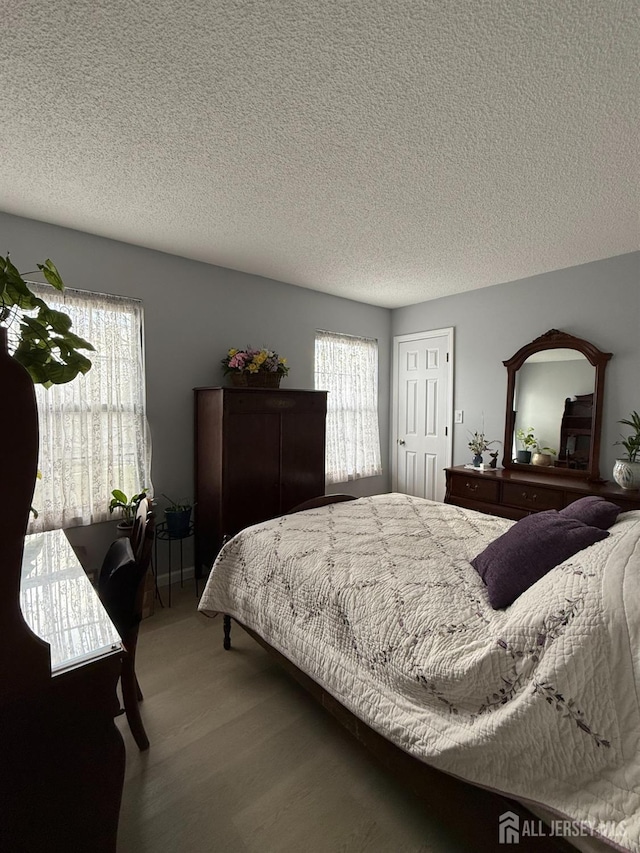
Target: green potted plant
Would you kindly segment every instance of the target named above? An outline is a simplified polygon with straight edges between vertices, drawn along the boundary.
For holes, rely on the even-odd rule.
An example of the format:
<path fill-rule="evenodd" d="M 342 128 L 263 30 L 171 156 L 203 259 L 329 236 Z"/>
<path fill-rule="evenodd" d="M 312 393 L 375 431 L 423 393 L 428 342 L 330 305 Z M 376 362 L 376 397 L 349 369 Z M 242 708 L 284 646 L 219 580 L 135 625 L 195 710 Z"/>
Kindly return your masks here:
<path fill-rule="evenodd" d="M 145 487 L 140 493 L 132 495 L 130 499 L 123 491 L 116 489 L 112 490 L 112 498 L 109 504 L 109 510 L 110 514 L 116 510 L 120 510 L 122 514 L 122 519 L 117 526 L 119 530 L 126 530 L 132 528 L 138 506 L 141 500 L 148 495 L 149 488 Z"/>
<path fill-rule="evenodd" d="M 50 308 L 44 300 L 33 293 L 23 276 L 35 275 L 39 270 L 50 285 L 60 291 L 64 291 L 64 284 L 58 270 L 49 258 L 42 264 L 36 264 L 37 271 L 21 274 L 11 261 L 8 253 L 0 258 L 0 351 L 7 352 L 26 369 L 34 383 L 48 388 L 55 384 L 64 384 L 73 380 L 80 373 L 88 373 L 93 363 L 78 350 L 94 350 L 93 345 L 71 332 L 72 320 L 67 314 Z M 39 513 L 32 505 L 31 511 L 36 519 Z M 37 475 L 40 479 L 42 475 L 39 470 Z"/>
<path fill-rule="evenodd" d="M 194 504 L 187 499 L 178 501 L 174 501 L 163 493 L 169 504 L 164 510 L 167 532 L 170 539 L 182 539 L 189 535 L 192 509 Z"/>
<path fill-rule="evenodd" d="M 516 439 L 522 444 L 523 449 L 517 451 L 517 462 L 525 464 L 530 464 L 533 449 L 538 447 L 538 443 L 534 435 L 534 427 L 530 427 L 526 429 L 518 429 L 516 432 Z"/>
<path fill-rule="evenodd" d="M 54 384 L 63 384 L 71 381 L 80 373 L 86 373 L 91 367 L 91 361 L 78 350 L 95 350 L 92 345 L 72 332 L 72 320 L 66 313 L 51 309 L 44 300 L 33 293 L 23 275 L 32 275 L 36 272 L 21 274 L 7 256 L 0 256 L 0 325 L 2 334 L 0 345 L 6 340 L 12 355 L 29 373 L 34 383 L 49 387 Z M 64 285 L 57 269 L 50 259 L 36 265 L 49 284 L 59 291 L 64 290 Z"/>
<path fill-rule="evenodd" d="M 622 445 L 625 449 L 625 455 L 614 462 L 613 477 L 617 484 L 626 490 L 635 490 L 640 488 L 640 462 L 638 458 L 640 454 L 640 414 L 634 410 L 628 419 L 621 420 L 617 423 L 630 427 L 634 431 L 627 437 L 622 436 L 620 441 L 615 442 L 615 445 Z"/>

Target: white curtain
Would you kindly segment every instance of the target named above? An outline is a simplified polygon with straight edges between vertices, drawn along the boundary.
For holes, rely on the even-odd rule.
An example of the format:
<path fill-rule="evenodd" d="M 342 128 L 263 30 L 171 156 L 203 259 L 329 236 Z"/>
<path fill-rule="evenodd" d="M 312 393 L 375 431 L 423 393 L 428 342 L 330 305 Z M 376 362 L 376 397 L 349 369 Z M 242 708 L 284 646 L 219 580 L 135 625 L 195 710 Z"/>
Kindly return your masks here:
<path fill-rule="evenodd" d="M 108 505 L 113 488 L 122 489 L 128 497 L 150 486 L 151 445 L 146 416 L 143 350 L 143 310 L 141 301 L 116 296 L 66 289 L 62 293 L 44 285 L 29 284 L 52 308 L 65 311 L 72 319 L 74 332 L 92 344 L 96 351 L 84 353 L 92 360 L 92 369 L 69 383 L 48 388 L 36 386 L 40 433 L 39 468 L 42 477 L 37 481 L 33 502 L 39 518 L 30 521 L 28 533 L 105 521 L 109 519 Z"/>
<path fill-rule="evenodd" d="M 382 474 L 378 420 L 378 346 L 376 340 L 317 330 L 315 342 L 315 389 L 328 391 L 327 414 L 326 479 L 329 484 Z"/>

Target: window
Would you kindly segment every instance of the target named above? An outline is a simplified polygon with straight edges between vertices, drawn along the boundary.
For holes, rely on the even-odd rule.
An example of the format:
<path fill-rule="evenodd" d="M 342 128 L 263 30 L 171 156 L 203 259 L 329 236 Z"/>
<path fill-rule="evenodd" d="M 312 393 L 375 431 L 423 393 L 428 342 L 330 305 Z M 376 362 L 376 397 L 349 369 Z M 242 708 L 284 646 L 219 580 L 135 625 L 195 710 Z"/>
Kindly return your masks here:
<path fill-rule="evenodd" d="M 378 346 L 376 340 L 317 330 L 315 341 L 315 389 L 328 391 L 327 416 L 326 477 L 327 483 L 335 483 L 382 474 L 378 421 Z"/>
<path fill-rule="evenodd" d="M 108 506 L 112 489 L 120 488 L 128 495 L 139 492 L 144 486 L 150 486 L 150 444 L 146 416 L 142 337 L 143 327 L 143 310 L 141 301 L 116 296 L 66 289 L 60 293 L 49 286 L 29 284 L 52 307 L 66 312 L 72 319 L 74 332 L 91 343 L 97 351 L 86 353 L 93 363 L 90 371 L 67 384 L 47 388 L 36 386 L 40 436 L 39 467 L 41 478 L 37 481 L 33 504 L 38 512 L 38 519 L 31 518 L 28 533 L 109 520 Z"/>

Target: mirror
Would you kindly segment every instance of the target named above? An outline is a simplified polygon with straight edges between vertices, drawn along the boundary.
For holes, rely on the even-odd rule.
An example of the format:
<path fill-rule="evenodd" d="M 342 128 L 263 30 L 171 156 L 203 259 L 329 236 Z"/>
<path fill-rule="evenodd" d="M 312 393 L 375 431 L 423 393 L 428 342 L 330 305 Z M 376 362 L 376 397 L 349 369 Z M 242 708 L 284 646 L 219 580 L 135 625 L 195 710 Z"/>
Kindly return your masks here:
<path fill-rule="evenodd" d="M 542 456 L 546 459 L 535 459 L 533 464 L 551 465 L 578 470 L 587 470 L 590 456 L 591 414 L 595 384 L 595 369 L 583 354 L 574 349 L 553 349 L 531 354 L 517 372 L 514 391 L 515 428 L 513 439 L 512 457 L 531 465 L 533 456 Z M 525 449 L 517 439 L 517 435 L 527 434 L 531 430 L 537 443 L 534 447 L 538 451 Z M 531 454 L 527 459 L 522 454 Z"/>
<path fill-rule="evenodd" d="M 603 352 L 589 342 L 557 330 L 550 331 L 523 347 L 510 359 L 504 362 L 508 372 L 507 405 L 503 465 L 505 469 L 516 469 L 533 473 L 558 474 L 573 476 L 592 481 L 599 479 L 600 434 L 604 385 L 604 371 L 611 354 Z"/>

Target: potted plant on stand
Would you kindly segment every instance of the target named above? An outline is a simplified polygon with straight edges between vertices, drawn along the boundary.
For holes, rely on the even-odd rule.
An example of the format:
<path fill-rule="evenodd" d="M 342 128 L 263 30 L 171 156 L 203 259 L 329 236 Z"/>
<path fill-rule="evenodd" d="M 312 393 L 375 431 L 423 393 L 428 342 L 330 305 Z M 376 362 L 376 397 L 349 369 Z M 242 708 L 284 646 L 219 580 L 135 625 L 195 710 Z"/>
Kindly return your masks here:
<path fill-rule="evenodd" d="M 634 432 L 630 435 L 614 444 L 624 446 L 626 453 L 626 457 L 620 458 L 615 461 L 613 472 L 613 477 L 617 484 L 626 490 L 635 490 L 640 488 L 640 462 L 638 458 L 640 454 L 640 415 L 637 411 L 633 411 L 629 419 L 621 419 L 618 423 L 632 428 Z"/>
<path fill-rule="evenodd" d="M 112 513 L 116 510 L 121 510 L 122 514 L 122 520 L 118 523 L 117 528 L 122 531 L 129 532 L 133 526 L 134 521 L 139 503 L 147 494 L 150 488 L 146 487 L 140 492 L 128 498 L 124 492 L 118 489 L 112 491 L 112 498 L 109 505 L 109 512 Z"/>
<path fill-rule="evenodd" d="M 182 539 L 188 536 L 190 531 L 191 515 L 193 503 L 188 500 L 174 501 L 163 493 L 163 496 L 169 501 L 169 505 L 164 510 L 167 532 L 170 539 Z"/>
<path fill-rule="evenodd" d="M 530 464 L 533 449 L 538 447 L 538 443 L 534 435 L 534 427 L 530 427 L 525 430 L 520 428 L 516 432 L 516 439 L 523 445 L 523 449 L 517 451 L 517 456 L 516 461 L 523 464 Z"/>

